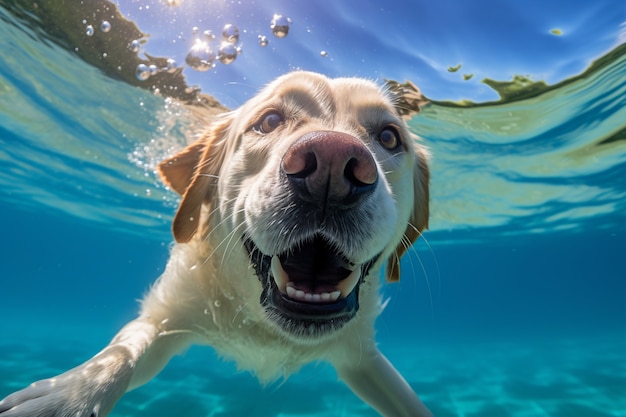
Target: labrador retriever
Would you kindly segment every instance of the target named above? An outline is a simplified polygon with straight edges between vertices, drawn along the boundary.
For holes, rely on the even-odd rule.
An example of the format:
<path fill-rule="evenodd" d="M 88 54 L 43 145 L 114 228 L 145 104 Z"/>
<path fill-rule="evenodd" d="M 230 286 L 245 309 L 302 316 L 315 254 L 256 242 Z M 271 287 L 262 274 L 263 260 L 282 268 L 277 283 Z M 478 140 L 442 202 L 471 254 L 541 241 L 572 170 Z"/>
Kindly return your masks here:
<path fill-rule="evenodd" d="M 222 355 L 235 360 L 240 368 L 253 371 L 262 382 L 289 375 L 310 361 L 329 361 L 352 391 L 384 416 L 430 416 L 414 391 L 376 347 L 373 325 L 382 308 L 379 298 L 379 276 L 384 265 L 387 282 L 399 280 L 399 260 L 428 224 L 428 184 L 427 151 L 406 127 L 392 94 L 369 81 L 351 78 L 330 79 L 310 72 L 293 72 L 277 79 L 237 110 L 219 116 L 197 141 L 158 166 L 164 182 L 182 198 L 173 222 L 174 245 L 165 271 L 144 299 L 139 317 L 127 324 L 102 351 L 83 364 L 56 377 L 36 382 L 0 401 L 0 417 L 101 417 L 108 414 L 122 394 L 147 382 L 161 370 L 172 356 L 193 343 L 210 344 Z"/>

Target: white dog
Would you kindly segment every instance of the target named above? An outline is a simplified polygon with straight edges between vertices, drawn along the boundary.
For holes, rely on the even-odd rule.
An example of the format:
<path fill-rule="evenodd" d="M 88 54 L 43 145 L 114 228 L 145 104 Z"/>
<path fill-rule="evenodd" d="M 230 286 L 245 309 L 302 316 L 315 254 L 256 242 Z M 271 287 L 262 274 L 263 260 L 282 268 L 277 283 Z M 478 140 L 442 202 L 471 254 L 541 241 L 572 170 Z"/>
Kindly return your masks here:
<path fill-rule="evenodd" d="M 121 395 L 153 378 L 175 354 L 193 343 L 210 344 L 221 354 L 235 360 L 240 368 L 252 370 L 262 381 L 287 375 L 310 361 L 329 361 L 342 380 L 360 397 L 385 416 L 427 416 L 431 415 L 402 377 L 378 350 L 374 338 L 374 322 L 381 309 L 378 295 L 380 270 L 385 263 L 387 281 L 399 280 L 399 259 L 428 223 L 428 172 L 426 151 L 409 132 L 392 97 L 370 81 L 349 78 L 331 79 L 314 73 L 294 72 L 277 79 L 239 109 L 220 116 L 199 140 L 160 165 L 160 172 L 167 185 L 183 196 L 172 226 L 176 242 L 166 269 L 144 300 L 139 317 L 126 325 L 104 350 L 83 364 L 56 377 L 34 383 L 0 401 L 0 417 L 101 417 L 107 415 Z"/>

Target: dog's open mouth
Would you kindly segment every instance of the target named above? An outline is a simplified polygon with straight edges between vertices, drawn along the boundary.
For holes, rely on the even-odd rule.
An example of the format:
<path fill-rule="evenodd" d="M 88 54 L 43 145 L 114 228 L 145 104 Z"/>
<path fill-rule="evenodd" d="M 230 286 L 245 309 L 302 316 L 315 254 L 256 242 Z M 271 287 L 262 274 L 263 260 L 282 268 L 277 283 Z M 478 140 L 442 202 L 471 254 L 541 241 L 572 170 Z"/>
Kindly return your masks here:
<path fill-rule="evenodd" d="M 310 303 L 324 303 L 335 302 L 340 298 L 344 298 L 350 294 L 359 281 L 361 271 L 330 246 L 328 242 L 321 238 L 317 237 L 311 241 L 305 242 L 290 252 L 272 257 L 271 264 L 271 271 L 276 285 L 282 294 L 286 294 L 289 299 Z"/>
<path fill-rule="evenodd" d="M 261 253 L 251 238 L 245 238 L 244 241 L 256 273 L 263 285 L 263 291 L 260 302 L 289 323 L 280 323 L 292 330 L 293 324 L 298 321 L 307 325 L 314 324 L 320 326 L 332 322 L 334 328 L 342 325 L 354 316 L 358 310 L 358 290 L 371 265 L 377 257 L 362 265 L 355 265 L 328 240 L 317 233 L 313 238 L 304 241 L 280 254 L 271 256 Z"/>

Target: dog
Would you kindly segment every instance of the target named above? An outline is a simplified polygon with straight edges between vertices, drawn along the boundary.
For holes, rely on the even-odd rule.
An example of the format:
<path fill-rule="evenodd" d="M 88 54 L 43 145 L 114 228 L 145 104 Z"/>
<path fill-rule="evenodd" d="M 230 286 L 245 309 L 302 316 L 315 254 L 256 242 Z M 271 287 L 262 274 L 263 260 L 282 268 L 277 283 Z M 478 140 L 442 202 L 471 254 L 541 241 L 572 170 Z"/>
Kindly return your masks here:
<path fill-rule="evenodd" d="M 393 94 L 371 81 L 354 78 L 330 78 L 311 72 L 294 72 L 279 77 L 241 107 L 217 117 L 199 139 L 158 166 L 164 183 L 182 196 L 172 226 L 175 241 L 165 270 L 142 302 L 139 317 L 127 324 L 100 353 L 81 365 L 51 379 L 36 382 L 0 401 L 0 417 L 101 417 L 107 415 L 124 393 L 154 378 L 172 356 L 194 343 L 212 345 L 220 355 L 235 360 L 240 368 L 253 371 L 262 382 L 287 376 L 310 361 L 328 361 L 352 391 L 384 416 L 431 416 L 428 410 L 399 373 L 376 347 L 373 325 L 382 308 L 378 295 L 382 273 L 391 282 L 399 280 L 400 258 L 428 225 L 428 152 L 408 130 Z"/>

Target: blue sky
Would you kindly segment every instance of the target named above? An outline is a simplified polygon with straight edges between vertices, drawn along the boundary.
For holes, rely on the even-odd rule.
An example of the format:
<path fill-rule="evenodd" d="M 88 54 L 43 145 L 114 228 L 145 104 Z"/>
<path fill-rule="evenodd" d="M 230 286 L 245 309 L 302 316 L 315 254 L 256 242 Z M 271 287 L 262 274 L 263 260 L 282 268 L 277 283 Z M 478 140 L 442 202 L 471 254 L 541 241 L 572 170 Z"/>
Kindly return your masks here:
<path fill-rule="evenodd" d="M 412 80 L 431 98 L 443 100 L 469 99 L 483 101 L 496 99 L 497 95 L 480 81 L 485 77 L 507 81 L 517 74 L 554 83 L 582 72 L 592 61 L 626 40 L 626 4 L 618 0 L 572 1 L 443 0 L 435 2 L 391 0 L 367 2 L 343 1 L 227 1 L 183 0 L 179 6 L 167 6 L 165 0 L 119 0 L 118 5 L 124 15 L 137 23 L 141 30 L 151 35 L 142 49 L 152 55 L 173 57 L 181 66 L 193 42 L 192 29 L 211 30 L 219 36 L 222 27 L 228 23 L 235 24 L 241 32 L 240 43 L 243 53 L 230 65 L 218 64 L 214 70 L 203 72 L 184 70 L 189 82 L 216 96 L 228 106 L 235 107 L 273 78 L 287 71 L 299 68 L 321 72 L 331 76 L 360 76 L 376 79 Z M 293 20 L 289 35 L 281 40 L 273 36 L 269 27 L 273 13 L 281 13 Z M 261 34 L 269 37 L 268 47 L 260 47 L 256 38 Z M 448 67 L 461 66 L 457 72 L 448 72 Z M 559 35 L 551 33 L 554 28 L 562 31 Z M 466 81 L 463 76 L 470 74 L 474 76 Z M 321 56 L 320 51 L 327 51 L 327 57 Z"/>

